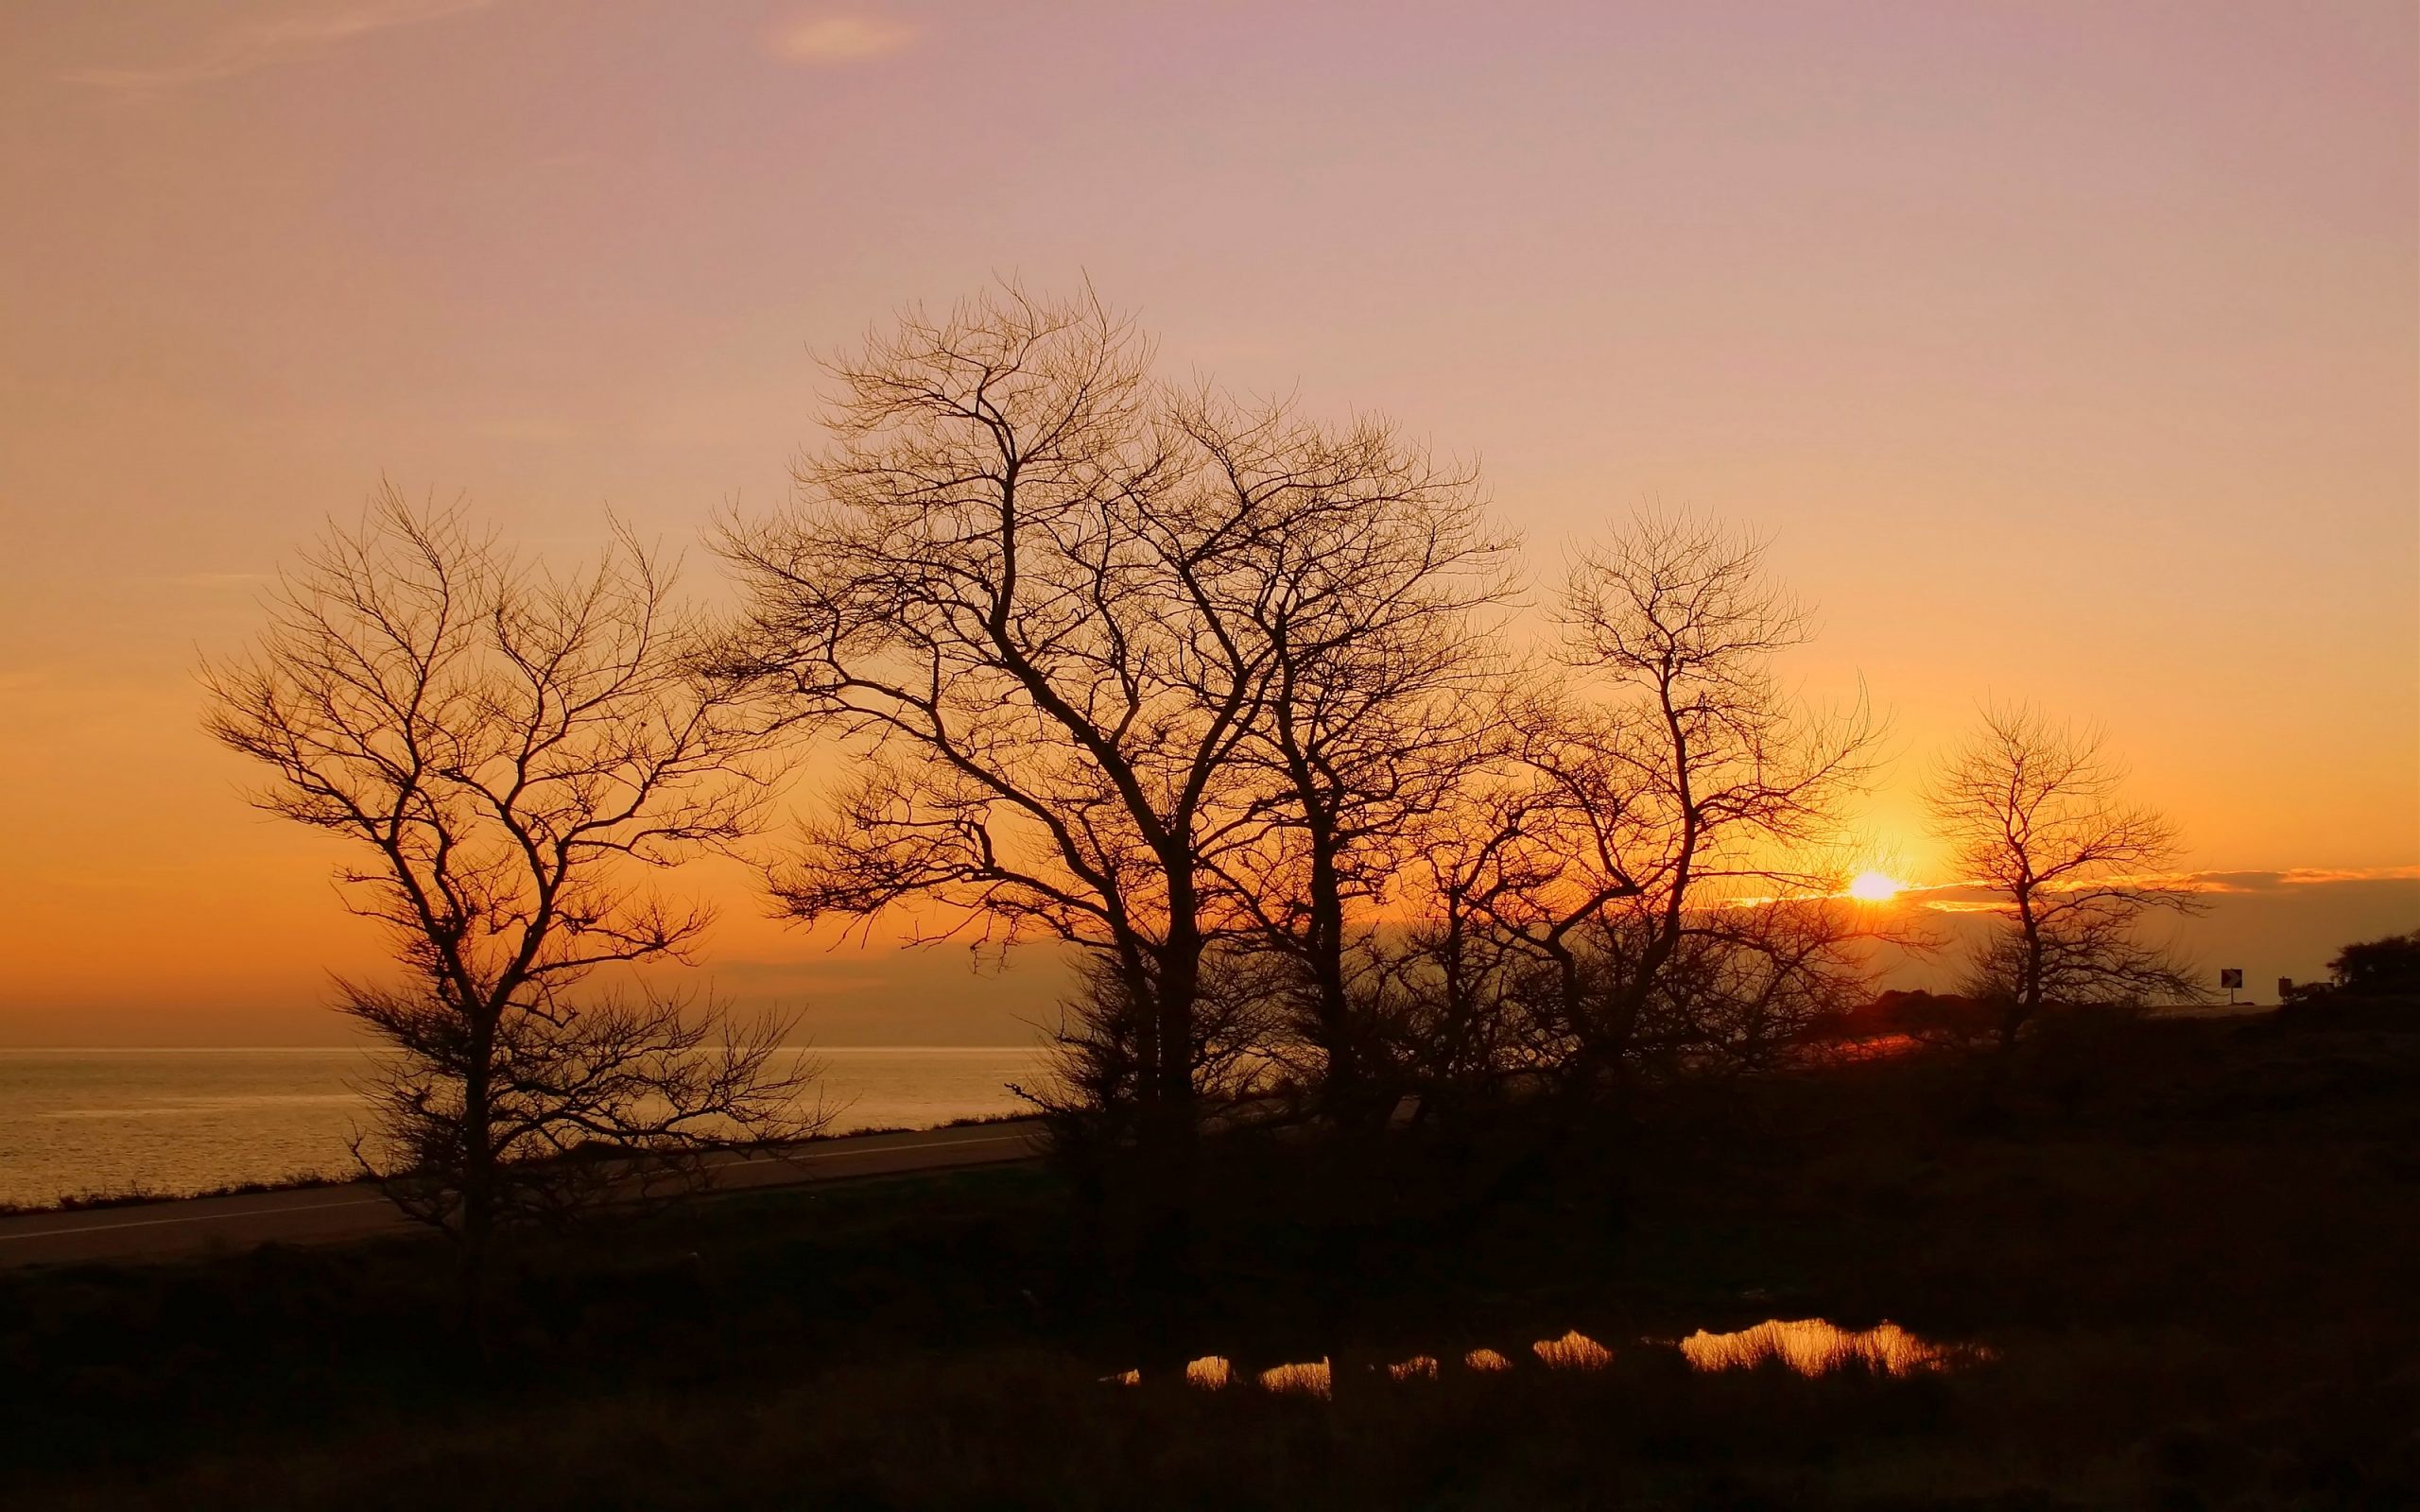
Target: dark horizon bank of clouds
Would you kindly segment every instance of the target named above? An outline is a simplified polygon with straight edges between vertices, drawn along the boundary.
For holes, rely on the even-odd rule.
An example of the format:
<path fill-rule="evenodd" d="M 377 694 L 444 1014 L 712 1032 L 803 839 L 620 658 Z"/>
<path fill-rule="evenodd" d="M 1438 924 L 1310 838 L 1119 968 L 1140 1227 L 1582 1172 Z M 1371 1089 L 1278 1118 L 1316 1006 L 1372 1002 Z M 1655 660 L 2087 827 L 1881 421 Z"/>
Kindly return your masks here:
<path fill-rule="evenodd" d="M 1064 948 L 1042 940 L 1018 946 L 1002 965 L 996 954 L 950 943 L 917 949 L 824 947 L 801 939 L 795 955 L 711 958 L 694 980 L 749 1011 L 796 1015 L 796 1040 L 830 1046 L 1020 1046 L 1046 1036 L 1071 981 Z M 2210 908 L 2199 917 L 2155 919 L 2152 928 L 2170 935 L 2213 989 L 2221 967 L 2245 971 L 2244 1002 L 2274 1003 L 2277 979 L 2320 980 L 2327 959 L 2346 942 L 2420 928 L 2420 866 L 2358 871 L 2211 871 L 2192 875 Z M 17 1009 L 0 1015 L 0 1047 L 342 1045 L 352 1041 L 345 1022 L 327 1008 L 130 1004 L 108 1008 Z M 1911 889 L 1894 907 L 1939 936 L 1939 947 L 1927 954 L 1886 948 L 1874 962 L 1878 988 L 1954 988 L 1969 946 L 1989 914 L 1923 906 L 1977 901 L 1971 888 Z"/>

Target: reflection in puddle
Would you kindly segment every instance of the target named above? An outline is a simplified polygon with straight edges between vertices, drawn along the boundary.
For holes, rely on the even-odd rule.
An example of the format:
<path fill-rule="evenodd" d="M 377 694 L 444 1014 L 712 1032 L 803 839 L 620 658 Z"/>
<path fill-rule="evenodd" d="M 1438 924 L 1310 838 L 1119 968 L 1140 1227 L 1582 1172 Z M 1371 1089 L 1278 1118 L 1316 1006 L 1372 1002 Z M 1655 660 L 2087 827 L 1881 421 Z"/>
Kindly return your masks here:
<path fill-rule="evenodd" d="M 1331 1372 L 1329 1363 L 1324 1359 L 1317 1362 L 1283 1365 L 1261 1372 L 1257 1380 L 1263 1389 L 1274 1393 L 1296 1393 L 1311 1395 L 1325 1399 L 1331 1395 Z"/>
<path fill-rule="evenodd" d="M 1675 1343 L 1669 1339 L 1640 1341 L 1660 1348 L 1675 1348 L 1694 1369 L 1704 1372 L 1752 1369 L 1772 1362 L 1806 1378 L 1855 1367 L 1900 1377 L 1995 1360 L 1996 1352 L 1984 1346 L 1927 1341 L 1887 1321 L 1870 1330 L 1849 1331 L 1819 1318 L 1768 1321 L 1737 1332 L 1714 1333 L 1702 1330 Z M 1559 1371 L 1600 1371 L 1612 1364 L 1615 1350 L 1574 1330 L 1558 1337 L 1534 1341 L 1529 1349 L 1545 1368 Z M 1266 1392 L 1332 1398 L 1335 1378 L 1329 1359 L 1279 1365 L 1248 1377 Z M 1182 1371 L 1184 1383 L 1204 1390 L 1219 1390 L 1236 1383 L 1236 1368 L 1226 1356 L 1205 1355 L 1190 1361 Z M 1438 1380 L 1442 1369 L 1438 1357 L 1422 1353 L 1392 1364 L 1368 1366 L 1398 1382 Z M 1461 1369 L 1491 1375 L 1515 1369 L 1514 1359 L 1483 1346 L 1461 1356 Z M 1102 1377 L 1103 1383 L 1135 1387 L 1144 1382 L 1140 1368 Z"/>
<path fill-rule="evenodd" d="M 1679 1342 L 1678 1348 L 1693 1367 L 1702 1371 L 1748 1369 L 1774 1360 L 1800 1375 L 1813 1377 L 1854 1366 L 1901 1376 L 1988 1360 L 1993 1352 L 1979 1346 L 1945 1345 L 1924 1340 L 1889 1322 L 1866 1331 L 1845 1331 L 1823 1319 L 1771 1320 L 1743 1331 L 1720 1334 L 1699 1332 Z"/>
<path fill-rule="evenodd" d="M 1599 1370 L 1612 1362 L 1613 1355 L 1610 1349 L 1576 1331 L 1570 1331 L 1560 1338 L 1534 1342 L 1530 1349 L 1547 1368 L 1573 1370 Z"/>

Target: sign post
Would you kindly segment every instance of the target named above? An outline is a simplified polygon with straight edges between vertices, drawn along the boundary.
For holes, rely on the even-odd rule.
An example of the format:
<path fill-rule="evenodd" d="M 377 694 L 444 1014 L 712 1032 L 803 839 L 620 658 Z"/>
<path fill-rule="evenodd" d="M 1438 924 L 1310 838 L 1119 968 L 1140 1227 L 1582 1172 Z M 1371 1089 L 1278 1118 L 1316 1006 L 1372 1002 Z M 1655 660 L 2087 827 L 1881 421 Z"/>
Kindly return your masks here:
<path fill-rule="evenodd" d="M 2242 968 L 2225 968 L 2219 971 L 2220 986 L 2227 990 L 2229 1005 L 2236 1005 L 2236 993 L 2243 985 L 2244 973 Z"/>

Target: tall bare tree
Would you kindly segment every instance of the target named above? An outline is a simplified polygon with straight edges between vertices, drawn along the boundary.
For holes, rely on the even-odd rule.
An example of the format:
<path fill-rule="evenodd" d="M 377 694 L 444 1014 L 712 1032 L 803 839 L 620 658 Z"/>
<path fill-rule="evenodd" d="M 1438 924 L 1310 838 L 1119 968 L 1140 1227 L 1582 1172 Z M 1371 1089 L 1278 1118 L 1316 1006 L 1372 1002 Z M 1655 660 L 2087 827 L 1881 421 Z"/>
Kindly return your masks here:
<path fill-rule="evenodd" d="M 1340 427 L 1307 421 L 1284 403 L 1246 406 L 1206 388 L 1178 400 L 1173 422 L 1201 459 L 1204 508 L 1233 543 L 1218 555 L 1219 571 L 1196 576 L 1193 612 L 1264 672 L 1267 692 L 1237 754 L 1266 821 L 1223 870 L 1253 916 L 1258 940 L 1290 968 L 1279 988 L 1290 1022 L 1274 1052 L 1307 1045 L 1326 1114 L 1354 1121 L 1383 1115 L 1395 1092 L 1381 1082 L 1385 1032 L 1369 1013 L 1377 919 L 1397 872 L 1413 862 L 1418 833 L 1488 752 L 1492 688 L 1501 674 L 1490 621 L 1508 593 L 1513 541 L 1488 522 L 1470 468 L 1441 462 L 1385 421 L 1366 416 Z"/>
<path fill-rule="evenodd" d="M 839 391 L 827 416 L 835 443 L 798 467 L 798 506 L 774 519 L 731 524 L 721 544 L 750 591 L 752 629 L 734 667 L 779 689 L 795 709 L 829 717 L 856 771 L 770 881 L 786 910 L 800 920 L 897 916 L 912 937 L 1009 940 L 1036 932 L 1075 944 L 1091 958 L 1097 1006 L 1112 1013 L 1148 1146 L 1173 1160 L 1190 1146 L 1203 1072 L 1225 1056 L 1200 1014 L 1205 965 L 1240 926 L 1217 868 L 1249 805 L 1236 788 L 1236 753 L 1264 713 L 1266 658 L 1195 611 L 1239 547 L 1230 514 L 1194 482 L 1184 437 L 1161 422 L 1147 341 L 1091 296 L 1051 301 L 1007 286 L 934 318 L 914 312 L 832 365 Z"/>
<path fill-rule="evenodd" d="M 2004 900 L 2005 922 L 1978 949 L 1968 990 L 2000 1006 L 1999 1040 L 2009 1045 L 2047 1006 L 2139 1003 L 2153 996 L 2193 1001 L 2203 994 L 2186 961 L 2168 946 L 2142 937 L 2151 915 L 2200 913 L 2203 900 L 2169 878 L 2182 851 L 2177 832 L 2159 813 L 2122 799 L 2123 769 L 2106 754 L 2104 736 L 2021 706 L 1987 709 L 1979 729 L 1947 758 L 1927 794 L 1935 825 L 1962 877 Z"/>
<path fill-rule="evenodd" d="M 588 568 L 561 575 L 515 558 L 455 508 L 418 509 L 387 487 L 354 527 L 332 526 L 270 598 L 268 628 L 248 654 L 204 666 L 208 733 L 269 772 L 252 801 L 268 812 L 340 837 L 361 856 L 337 873 L 347 906 L 384 926 L 404 976 L 392 983 L 339 979 L 337 1005 L 392 1052 L 371 1090 L 378 1122 L 357 1153 L 408 1213 L 456 1231 L 475 1270 L 496 1228 L 595 1193 L 604 1172 L 626 1190 L 702 1149 L 738 1138 L 806 1133 L 798 1072 L 780 1067 L 780 1023 L 737 1025 L 643 979 L 596 981 L 604 969 L 692 961 L 711 914 L 655 893 L 644 876 L 754 831 L 764 809 L 766 730 L 700 672 L 700 625 L 672 602 L 673 576 L 626 531 Z M 620 1157 L 609 1166 L 577 1157 L 604 1149 Z"/>

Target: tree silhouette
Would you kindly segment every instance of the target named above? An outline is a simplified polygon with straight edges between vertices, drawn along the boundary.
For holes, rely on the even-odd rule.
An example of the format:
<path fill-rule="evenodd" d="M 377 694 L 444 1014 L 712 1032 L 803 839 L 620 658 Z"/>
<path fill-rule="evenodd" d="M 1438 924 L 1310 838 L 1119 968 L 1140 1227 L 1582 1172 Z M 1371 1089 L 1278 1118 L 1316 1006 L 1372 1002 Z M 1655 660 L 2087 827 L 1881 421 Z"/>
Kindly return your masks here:
<path fill-rule="evenodd" d="M 2018 706 L 1985 710 L 1980 727 L 1945 762 L 1927 793 L 1935 826 L 1963 878 L 2005 900 L 2005 922 L 1981 944 L 1972 961 L 1968 991 L 2000 1005 L 1998 1040 L 2008 1045 L 2048 1006 L 2141 1003 L 2152 996 L 2194 1000 L 2204 994 L 2174 951 L 2140 937 L 2149 915 L 2199 913 L 2205 906 L 2196 895 L 2167 878 L 2182 851 L 2174 827 L 2154 811 L 2121 799 L 2122 771 L 2104 752 L 2104 737 Z"/>
<path fill-rule="evenodd" d="M 1382 961 L 1374 917 L 1413 858 L 1423 818 L 1439 811 L 1487 752 L 1499 660 L 1487 621 L 1508 594 L 1512 540 L 1488 523 L 1470 470 L 1441 463 L 1386 421 L 1367 415 L 1340 427 L 1306 421 L 1284 403 L 1244 407 L 1207 388 L 1176 401 L 1173 422 L 1195 451 L 1214 511 L 1231 516 L 1236 543 L 1219 573 L 1201 576 L 1191 610 L 1263 670 L 1267 689 L 1236 753 L 1259 819 L 1220 870 L 1254 923 L 1256 941 L 1286 964 L 1274 991 L 1285 1011 L 1270 1053 L 1289 1068 L 1300 1046 L 1328 1118 L 1360 1123 L 1383 1117 L 1396 1101 L 1385 1024 L 1367 1011 L 1376 1000 L 1368 975 Z"/>
<path fill-rule="evenodd" d="M 1845 944 L 1860 928 L 1836 900 L 1841 883 L 1832 844 L 1843 826 L 1841 804 L 1872 776 L 1876 729 L 1861 698 L 1837 711 L 1803 707 L 1782 689 L 1773 662 L 1812 635 L 1810 614 L 1766 573 L 1763 542 L 1708 521 L 1650 512 L 1572 562 L 1561 597 L 1562 656 L 1577 676 L 1577 696 L 1600 711 L 1574 726 L 1591 731 L 1579 747 L 1626 810 L 1619 872 L 1634 885 L 1596 927 L 1599 984 L 1580 993 L 1568 967 L 1553 1011 L 1591 1075 L 1621 1071 L 1644 1055 L 1766 1054 L 1837 999 L 1858 974 Z"/>
<path fill-rule="evenodd" d="M 1415 920 L 1379 981 L 1399 1057 L 1448 1097 L 1509 1074 L 1547 1074 L 1571 1093 L 1620 1101 L 1639 1079 L 1770 1065 L 1794 1052 L 1863 989 L 1858 944 L 1874 927 L 1840 898 L 1841 806 L 1872 771 L 1874 729 L 1860 701 L 1837 712 L 1805 708 L 1782 693 L 1772 663 L 1805 635 L 1806 615 L 1764 576 L 1758 543 L 1708 523 L 1649 514 L 1575 561 L 1562 598 L 1564 674 L 1527 666 L 1491 711 L 1494 737 L 1437 810 L 1413 827 L 1405 890 Z"/>
<path fill-rule="evenodd" d="M 711 916 L 649 891 L 642 875 L 752 833 L 764 809 L 766 732 L 698 669 L 701 627 L 671 602 L 672 576 L 626 532 L 586 570 L 560 575 L 521 560 L 470 526 L 460 507 L 418 510 L 387 487 L 354 527 L 332 526 L 271 597 L 268 628 L 247 655 L 204 666 L 208 733 L 270 772 L 252 800 L 266 811 L 341 837 L 364 856 L 337 873 L 348 907 L 384 925 L 404 977 L 394 984 L 339 979 L 337 1005 L 394 1052 L 370 1088 L 377 1124 L 355 1152 L 408 1214 L 456 1231 L 474 1273 L 497 1227 L 689 1172 L 698 1153 L 738 1138 L 803 1135 L 816 1121 L 797 1108 L 801 1074 L 775 1069 L 782 1023 L 741 1025 L 638 979 L 596 989 L 600 970 L 691 960 Z M 622 1157 L 612 1163 L 576 1158 L 601 1148 Z"/>
<path fill-rule="evenodd" d="M 1196 610 L 1245 546 L 1217 495 L 1192 486 L 1183 437 L 1158 422 L 1148 342 L 1091 296 L 1047 301 L 1007 286 L 934 319 L 914 312 L 832 365 L 840 391 L 826 420 L 837 441 L 798 468 L 799 504 L 775 519 L 731 524 L 721 544 L 749 592 L 750 630 L 730 663 L 802 714 L 827 719 L 856 769 L 769 879 L 782 908 L 798 920 L 900 919 L 913 938 L 1005 942 L 1036 932 L 1076 944 L 1090 957 L 1091 1009 L 1115 1016 L 1097 1035 L 1121 1047 L 1121 1091 L 1163 1164 L 1185 1160 L 1204 1075 L 1230 1052 L 1201 1013 L 1206 960 L 1242 929 L 1217 868 L 1247 813 L 1235 755 L 1264 711 L 1266 654 L 1224 636 Z"/>
<path fill-rule="evenodd" d="M 2420 996 L 2420 930 L 2344 945 L 2327 964 L 2335 989 L 2346 996 L 2366 998 Z"/>

